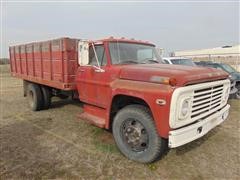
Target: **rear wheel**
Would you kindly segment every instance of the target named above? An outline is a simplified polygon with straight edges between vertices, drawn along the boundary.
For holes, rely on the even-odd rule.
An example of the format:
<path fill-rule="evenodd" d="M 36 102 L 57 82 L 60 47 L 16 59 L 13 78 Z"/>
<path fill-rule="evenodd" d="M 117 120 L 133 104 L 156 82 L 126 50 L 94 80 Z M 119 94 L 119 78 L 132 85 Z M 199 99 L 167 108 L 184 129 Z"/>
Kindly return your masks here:
<path fill-rule="evenodd" d="M 51 103 L 51 93 L 49 88 L 45 86 L 41 86 L 41 90 L 43 97 L 43 109 L 48 109 L 50 107 Z"/>
<path fill-rule="evenodd" d="M 28 101 L 30 108 L 34 111 L 38 111 L 42 109 L 43 103 L 43 98 L 40 87 L 38 86 L 40 85 L 30 83 L 28 86 L 27 95 Z"/>
<path fill-rule="evenodd" d="M 159 136 L 154 123 L 149 109 L 143 106 L 139 105 L 129 105 L 124 108 L 118 112 L 114 119 L 113 126 L 113 134 L 117 145 L 122 153 L 130 159 L 136 161 L 143 163 L 150 163 L 156 160 L 162 156 L 166 152 L 167 148 L 167 141 Z"/>

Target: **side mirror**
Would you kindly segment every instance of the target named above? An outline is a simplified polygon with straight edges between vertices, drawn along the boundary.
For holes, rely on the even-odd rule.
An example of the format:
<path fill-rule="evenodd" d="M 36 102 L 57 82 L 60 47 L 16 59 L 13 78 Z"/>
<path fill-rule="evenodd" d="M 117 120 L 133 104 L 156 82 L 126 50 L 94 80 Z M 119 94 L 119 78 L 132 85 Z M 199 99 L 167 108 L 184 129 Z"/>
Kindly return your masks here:
<path fill-rule="evenodd" d="M 81 40 L 80 42 L 79 40 L 78 47 L 78 61 L 79 65 L 87 65 L 89 62 L 89 42 L 86 40 Z"/>

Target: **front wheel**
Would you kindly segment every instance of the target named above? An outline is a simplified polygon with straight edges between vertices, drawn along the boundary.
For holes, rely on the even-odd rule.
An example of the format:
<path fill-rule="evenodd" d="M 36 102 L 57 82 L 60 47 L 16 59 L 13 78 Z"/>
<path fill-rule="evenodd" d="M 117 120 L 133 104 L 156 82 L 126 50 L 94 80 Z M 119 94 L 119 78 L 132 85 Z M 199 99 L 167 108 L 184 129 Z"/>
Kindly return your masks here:
<path fill-rule="evenodd" d="M 117 145 L 121 152 L 127 157 L 132 160 L 143 163 L 149 163 L 153 162 L 162 156 L 166 152 L 167 148 L 167 140 L 163 139 L 159 136 L 154 123 L 149 109 L 141 105 L 129 105 L 119 111 L 115 117 L 113 123 L 113 135 Z"/>

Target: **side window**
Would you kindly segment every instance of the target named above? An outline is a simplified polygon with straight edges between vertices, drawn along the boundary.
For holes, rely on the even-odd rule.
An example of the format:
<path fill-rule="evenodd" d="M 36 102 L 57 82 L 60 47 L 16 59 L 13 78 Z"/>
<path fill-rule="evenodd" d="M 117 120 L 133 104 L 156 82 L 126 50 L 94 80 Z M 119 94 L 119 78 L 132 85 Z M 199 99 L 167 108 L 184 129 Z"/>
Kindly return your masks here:
<path fill-rule="evenodd" d="M 89 65 L 95 65 L 96 66 L 97 65 L 97 61 L 96 60 L 94 51 L 92 47 L 93 46 L 89 47 Z"/>
<path fill-rule="evenodd" d="M 102 59 L 100 59 L 101 63 L 101 66 L 103 66 L 107 65 L 107 60 L 105 50 L 104 48 Z"/>
<path fill-rule="evenodd" d="M 106 55 L 105 50 L 103 45 L 98 45 L 94 47 L 96 48 L 95 49 L 100 65 L 101 66 L 105 66 L 107 63 Z M 95 56 L 95 55 L 92 45 L 89 49 L 89 65 L 93 65 L 97 66 L 98 65 L 97 60 Z"/>

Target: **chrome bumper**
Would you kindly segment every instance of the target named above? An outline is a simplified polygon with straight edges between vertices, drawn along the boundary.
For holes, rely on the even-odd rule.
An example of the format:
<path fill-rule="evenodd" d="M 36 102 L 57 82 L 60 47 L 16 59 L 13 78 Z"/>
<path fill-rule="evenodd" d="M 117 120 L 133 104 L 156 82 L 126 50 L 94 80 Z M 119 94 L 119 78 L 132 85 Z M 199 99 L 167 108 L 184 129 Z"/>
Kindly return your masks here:
<path fill-rule="evenodd" d="M 223 121 L 227 119 L 229 112 L 230 105 L 227 104 L 224 108 L 210 116 L 198 122 L 188 126 L 182 128 L 176 129 L 178 130 L 173 130 L 169 132 L 169 142 L 168 146 L 171 148 L 174 148 L 185 144 L 195 140 L 201 137 L 207 133 L 212 129 L 223 122 Z"/>

